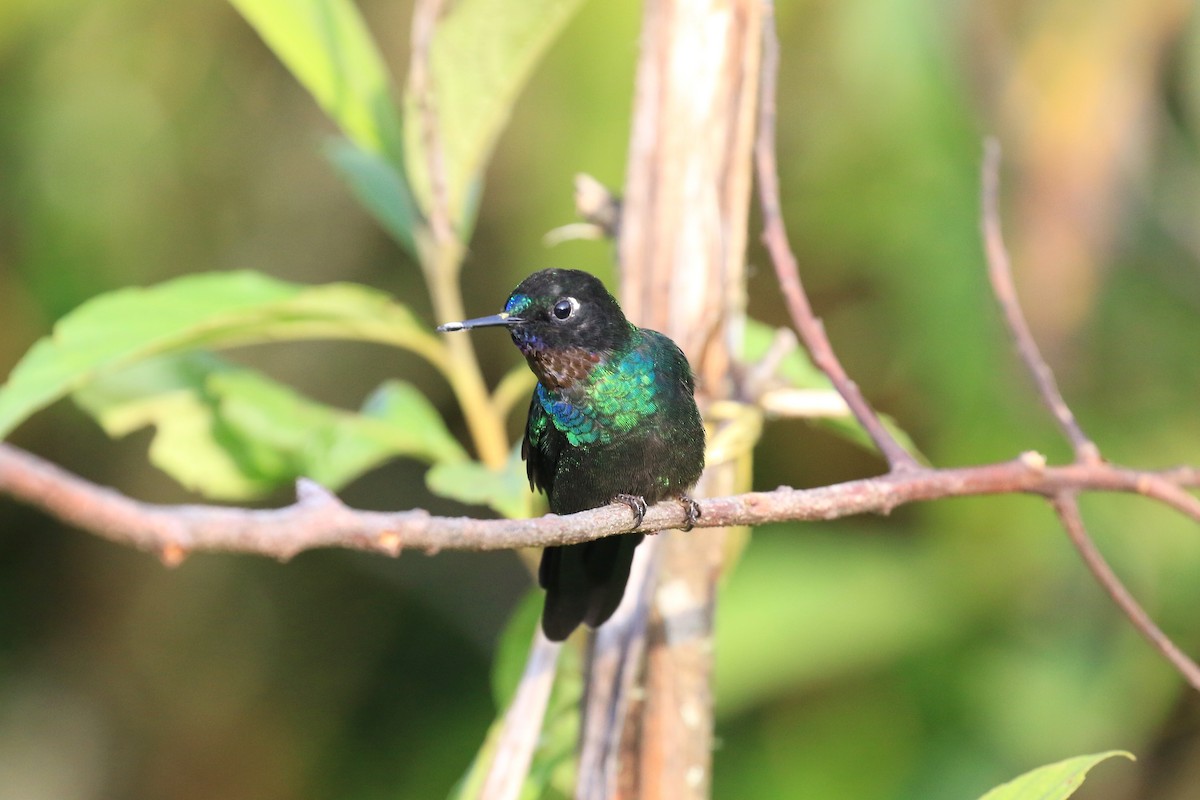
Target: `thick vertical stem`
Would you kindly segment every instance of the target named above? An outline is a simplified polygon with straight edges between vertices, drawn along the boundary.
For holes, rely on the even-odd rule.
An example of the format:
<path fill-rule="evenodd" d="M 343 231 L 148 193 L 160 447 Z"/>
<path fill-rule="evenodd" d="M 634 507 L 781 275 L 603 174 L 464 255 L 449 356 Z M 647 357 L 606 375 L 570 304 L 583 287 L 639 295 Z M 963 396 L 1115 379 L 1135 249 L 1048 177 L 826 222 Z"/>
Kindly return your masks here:
<path fill-rule="evenodd" d="M 760 50 L 762 0 L 648 0 L 646 6 L 619 245 L 624 307 L 633 321 L 669 334 L 685 350 L 697 374 L 701 404 L 730 395 L 730 367 L 736 331 L 745 306 L 744 264 Z M 721 567 L 725 530 L 664 533 L 663 560 L 648 634 L 644 700 L 627 715 L 619 797 L 680 799 L 709 797 L 712 741 L 712 627 L 716 583 Z M 733 465 L 709 468 L 696 494 L 736 491 Z"/>

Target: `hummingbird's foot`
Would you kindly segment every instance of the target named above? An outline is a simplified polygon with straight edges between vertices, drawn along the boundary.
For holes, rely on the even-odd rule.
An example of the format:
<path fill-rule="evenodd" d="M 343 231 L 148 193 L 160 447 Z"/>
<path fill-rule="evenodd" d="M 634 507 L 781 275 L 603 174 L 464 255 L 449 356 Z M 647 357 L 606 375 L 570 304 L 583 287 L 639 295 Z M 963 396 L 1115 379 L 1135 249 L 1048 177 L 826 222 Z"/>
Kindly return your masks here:
<path fill-rule="evenodd" d="M 614 496 L 612 502 L 624 504 L 630 508 L 634 516 L 634 522 L 631 529 L 635 529 L 641 526 L 645 514 L 647 510 L 647 504 L 644 498 L 638 495 L 626 494 L 619 494 Z"/>
<path fill-rule="evenodd" d="M 686 523 L 682 530 L 685 532 L 692 530 L 695 524 L 702 515 L 701 509 L 696 501 L 689 496 L 685 495 L 681 495 L 678 499 L 684 510 L 685 514 Z"/>

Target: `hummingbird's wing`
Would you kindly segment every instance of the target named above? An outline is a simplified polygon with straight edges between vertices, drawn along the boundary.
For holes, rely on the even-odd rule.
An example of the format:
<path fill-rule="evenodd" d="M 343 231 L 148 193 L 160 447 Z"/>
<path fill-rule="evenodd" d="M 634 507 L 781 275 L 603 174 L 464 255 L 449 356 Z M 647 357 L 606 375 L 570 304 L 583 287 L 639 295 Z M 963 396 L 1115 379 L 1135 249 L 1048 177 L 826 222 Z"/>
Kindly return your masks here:
<path fill-rule="evenodd" d="M 591 543 L 566 547 L 548 547 L 543 550 L 538 576 L 539 583 L 547 592 L 542 624 L 544 632 L 552 641 L 562 641 L 583 622 L 588 613 L 591 580 L 587 576 L 583 555 Z M 540 402 L 535 389 L 531 402 L 521 453 L 526 466 L 531 488 L 551 494 L 559 457 L 567 444 L 564 435 L 553 425 L 553 421 Z"/>
<path fill-rule="evenodd" d="M 540 490 L 549 495 L 552 489 L 561 443 L 556 440 L 562 437 L 554 427 L 551 419 L 540 403 L 536 391 L 532 394 L 526 428 L 521 449 L 521 457 L 526 463 L 526 468 L 531 490 Z"/>

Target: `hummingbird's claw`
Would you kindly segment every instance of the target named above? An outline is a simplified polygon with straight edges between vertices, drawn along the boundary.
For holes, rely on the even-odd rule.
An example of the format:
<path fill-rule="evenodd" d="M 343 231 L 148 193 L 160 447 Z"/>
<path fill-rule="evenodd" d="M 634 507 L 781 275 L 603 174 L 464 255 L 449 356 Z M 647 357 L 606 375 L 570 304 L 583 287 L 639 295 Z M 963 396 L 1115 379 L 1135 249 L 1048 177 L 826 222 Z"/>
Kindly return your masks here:
<path fill-rule="evenodd" d="M 631 530 L 636 529 L 641 526 L 644 516 L 647 510 L 647 504 L 644 498 L 638 495 L 626 494 L 618 494 L 613 498 L 613 502 L 623 504 L 629 507 L 634 515 L 634 523 Z"/>
<path fill-rule="evenodd" d="M 678 499 L 683 508 L 685 513 L 686 523 L 682 530 L 686 532 L 692 530 L 702 514 L 701 510 L 697 502 L 689 496 L 685 495 L 681 495 Z"/>

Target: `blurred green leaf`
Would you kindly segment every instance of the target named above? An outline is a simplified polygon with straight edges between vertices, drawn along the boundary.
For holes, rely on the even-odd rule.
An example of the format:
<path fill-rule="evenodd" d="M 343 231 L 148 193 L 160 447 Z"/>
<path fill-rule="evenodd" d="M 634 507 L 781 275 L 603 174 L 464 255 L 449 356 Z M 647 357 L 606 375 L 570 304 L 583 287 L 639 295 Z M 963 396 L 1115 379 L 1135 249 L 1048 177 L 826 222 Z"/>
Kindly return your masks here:
<path fill-rule="evenodd" d="M 92 299 L 58 321 L 51 336 L 39 340 L 19 362 L 0 391 L 0 439 L 32 413 L 97 378 L 156 355 L 206 347 L 225 347 L 270 341 L 324 338 L 379 342 L 411 350 L 439 366 L 442 344 L 404 307 L 377 290 L 351 284 L 333 284 L 311 287 L 292 284 L 249 271 L 191 275 L 148 288 L 126 288 Z"/>
<path fill-rule="evenodd" d="M 416 255 L 415 230 L 418 223 L 418 212 L 403 175 L 394 164 L 377 153 L 364 149 L 348 139 L 334 139 L 325 149 L 326 155 L 350 187 L 356 198 L 393 238 L 411 254 Z"/>
<path fill-rule="evenodd" d="M 759 530 L 724 588 L 717 614 L 716 696 L 720 715 L 735 713 L 796 687 L 887 662 L 949 639 L 971 623 L 976 602 L 943 576 L 944 564 L 901 541 L 874 542 L 872 547 L 846 543 L 842 537 L 825 537 L 815 533 L 779 535 Z"/>
<path fill-rule="evenodd" d="M 530 648 L 530 644 L 538 626 L 544 602 L 544 592 L 536 587 L 529 591 L 515 608 L 497 643 L 496 652 L 492 665 L 491 678 L 493 697 L 498 709 L 507 708 L 516 692 Z"/>
<path fill-rule="evenodd" d="M 390 80 L 385 65 L 355 5 L 349 0 L 229 0 L 232 4 L 257 31 L 264 41 L 348 137 L 365 151 L 387 156 L 399 164 L 402 151 L 400 118 L 391 96 Z"/>
<path fill-rule="evenodd" d="M 519 518 L 528 516 L 530 512 L 530 490 L 524 466 L 515 451 L 500 471 L 491 470 L 481 463 L 470 461 L 437 464 L 426 473 L 426 483 L 429 489 L 436 494 L 467 504 L 488 506 L 508 518 Z"/>
<path fill-rule="evenodd" d="M 992 790 L 983 796 L 980 800 L 1063 800 L 1070 797 L 1082 784 L 1089 770 L 1102 761 L 1117 757 L 1124 757 L 1135 761 L 1133 754 L 1115 750 L 1102 753 L 1075 757 L 1038 768 Z"/>
<path fill-rule="evenodd" d="M 74 394 L 80 405 L 99 421 L 111 436 L 121 436 L 151 424 L 157 428 L 150 447 L 150 461 L 188 488 L 224 500 L 251 498 L 303 476 L 335 490 L 390 457 L 405 456 L 429 462 L 467 458 L 428 401 L 411 385 L 390 381 L 375 392 L 359 415 L 317 403 L 256 372 L 234 366 L 205 352 L 155 358 L 99 380 Z"/>
<path fill-rule="evenodd" d="M 434 30 L 431 43 L 428 82 L 433 91 L 431 107 L 436 110 L 450 221 L 461 234 L 470 224 L 473 187 L 479 181 L 487 158 L 533 66 L 581 4 L 581 0 L 462 0 L 451 5 Z M 405 129 L 405 161 L 414 193 L 427 217 L 433 204 L 425 134 L 422 130 L 419 101 L 409 78 L 404 97 Z"/>
<path fill-rule="evenodd" d="M 799 343 L 791 329 L 778 329 L 754 319 L 747 318 L 743 327 L 742 358 L 746 364 L 756 364 L 766 357 L 776 343 L 777 339 L 784 338 L 790 340 L 790 346 L 779 360 L 773 374 L 785 384 L 799 388 L 820 388 L 832 390 L 832 386 L 827 376 L 813 364 L 806 351 Z"/>
<path fill-rule="evenodd" d="M 813 363 L 804 347 L 797 342 L 789 329 L 785 334 L 791 337 L 792 345 L 779 360 L 771 376 L 775 382 L 796 389 L 828 391 L 833 402 L 842 404 L 843 411 L 837 414 L 822 413 L 808 418 L 811 422 L 871 451 L 876 449 L 871 439 L 846 407 L 827 376 Z M 780 334 L 779 330 L 753 319 L 746 319 L 743 335 L 742 361 L 746 364 L 755 364 L 766 358 Z M 908 452 L 924 460 L 912 439 L 889 415 L 880 413 L 880 418 L 884 426 Z"/>

